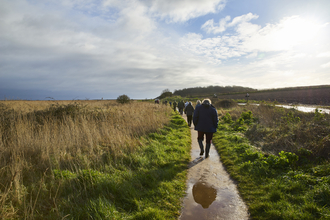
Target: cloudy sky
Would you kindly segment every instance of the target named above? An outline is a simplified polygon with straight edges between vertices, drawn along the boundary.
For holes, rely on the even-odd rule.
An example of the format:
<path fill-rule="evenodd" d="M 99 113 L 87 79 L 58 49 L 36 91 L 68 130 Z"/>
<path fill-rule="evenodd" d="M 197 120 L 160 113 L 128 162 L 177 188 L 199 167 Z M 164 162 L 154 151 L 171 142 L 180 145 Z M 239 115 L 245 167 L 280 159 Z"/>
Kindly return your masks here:
<path fill-rule="evenodd" d="M 44 100 L 50 97 L 57 99 L 112 99 L 124 94 L 135 99 L 153 98 L 160 95 L 165 88 L 171 90 L 209 85 L 228 86 L 243 86 L 258 89 L 330 84 L 330 0 L 163 0 L 0 0 L 0 99 L 35 99 Z"/>

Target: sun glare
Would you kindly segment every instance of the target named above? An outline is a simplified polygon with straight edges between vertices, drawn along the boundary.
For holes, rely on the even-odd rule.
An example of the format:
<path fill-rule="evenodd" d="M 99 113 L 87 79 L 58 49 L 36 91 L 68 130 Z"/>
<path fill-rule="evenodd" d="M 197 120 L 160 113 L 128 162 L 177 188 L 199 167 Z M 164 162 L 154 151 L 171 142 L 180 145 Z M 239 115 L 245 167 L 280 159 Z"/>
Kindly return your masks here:
<path fill-rule="evenodd" d="M 303 44 L 307 44 L 311 42 L 317 34 L 321 26 L 312 20 L 300 18 L 299 16 L 294 16 L 289 18 L 285 18 L 275 31 L 273 35 L 275 43 L 275 44 L 281 48 L 286 49 L 290 48 L 297 45 Z"/>

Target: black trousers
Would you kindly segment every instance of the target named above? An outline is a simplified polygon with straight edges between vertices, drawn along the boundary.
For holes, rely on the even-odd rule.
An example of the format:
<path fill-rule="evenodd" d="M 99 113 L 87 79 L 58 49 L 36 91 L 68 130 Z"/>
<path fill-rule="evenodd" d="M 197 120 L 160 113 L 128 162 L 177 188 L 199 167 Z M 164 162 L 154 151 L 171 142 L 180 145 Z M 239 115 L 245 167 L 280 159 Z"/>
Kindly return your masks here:
<path fill-rule="evenodd" d="M 192 117 L 194 116 L 190 115 L 187 115 L 187 120 L 189 128 L 190 127 L 192 122 Z"/>

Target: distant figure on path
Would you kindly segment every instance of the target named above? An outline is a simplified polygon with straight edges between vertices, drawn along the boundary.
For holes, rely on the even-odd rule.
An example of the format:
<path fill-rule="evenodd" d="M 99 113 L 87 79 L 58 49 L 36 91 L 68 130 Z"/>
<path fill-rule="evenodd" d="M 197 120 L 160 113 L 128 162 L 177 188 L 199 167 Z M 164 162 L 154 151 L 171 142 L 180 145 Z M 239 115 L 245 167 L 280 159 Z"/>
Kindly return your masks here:
<path fill-rule="evenodd" d="M 185 105 L 186 108 L 189 103 L 187 100 L 184 105 Z"/>
<path fill-rule="evenodd" d="M 189 102 L 187 106 L 186 106 L 184 111 L 187 116 L 187 120 L 189 128 L 191 126 L 193 114 L 194 112 L 194 107 L 193 107 L 191 102 Z"/>
<path fill-rule="evenodd" d="M 175 100 L 173 103 L 173 107 L 174 111 L 176 111 L 177 103 Z"/>
<path fill-rule="evenodd" d="M 204 99 L 201 105 L 200 106 L 196 106 L 193 117 L 193 123 L 195 127 L 195 130 L 199 131 L 198 132 L 198 141 L 200 148 L 201 152 L 200 153 L 201 157 L 204 153 L 204 147 L 203 145 L 204 135 L 206 136 L 206 140 L 205 157 L 206 159 L 209 155 L 209 152 L 213 135 L 217 130 L 218 122 L 218 116 L 217 111 L 213 105 L 211 104 L 211 100 L 209 99 Z"/>
<path fill-rule="evenodd" d="M 201 101 L 199 100 L 196 101 L 196 106 L 194 107 L 199 107 L 197 106 L 201 105 Z"/>
<path fill-rule="evenodd" d="M 179 101 L 178 106 L 179 111 L 181 115 L 183 114 L 183 110 L 185 106 L 184 107 L 184 103 L 181 99 L 181 101 Z"/>

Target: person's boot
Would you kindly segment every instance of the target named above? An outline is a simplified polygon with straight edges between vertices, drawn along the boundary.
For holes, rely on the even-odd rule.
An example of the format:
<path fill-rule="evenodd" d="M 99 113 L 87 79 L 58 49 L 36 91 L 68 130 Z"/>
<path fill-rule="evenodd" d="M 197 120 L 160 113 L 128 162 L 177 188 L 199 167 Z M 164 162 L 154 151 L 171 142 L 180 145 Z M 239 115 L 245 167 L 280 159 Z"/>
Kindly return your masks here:
<path fill-rule="evenodd" d="M 208 158 L 209 156 L 209 152 L 211 144 L 209 143 L 206 144 L 205 154 L 205 158 Z"/>
<path fill-rule="evenodd" d="M 200 155 L 201 157 L 204 153 L 204 151 L 203 140 L 198 140 L 199 145 L 200 149 Z"/>

